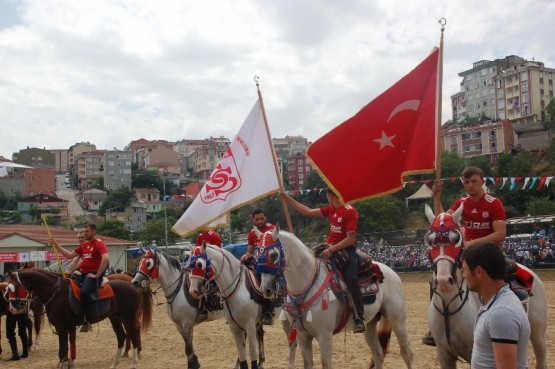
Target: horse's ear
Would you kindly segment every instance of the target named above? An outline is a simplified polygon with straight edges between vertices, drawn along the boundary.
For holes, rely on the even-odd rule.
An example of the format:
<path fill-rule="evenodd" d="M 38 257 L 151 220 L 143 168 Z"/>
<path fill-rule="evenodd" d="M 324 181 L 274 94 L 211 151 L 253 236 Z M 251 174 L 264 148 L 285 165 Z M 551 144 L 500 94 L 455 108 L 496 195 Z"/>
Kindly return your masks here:
<path fill-rule="evenodd" d="M 427 204 L 425 204 L 425 215 L 426 215 L 428 220 L 430 224 L 434 224 L 433 223 L 435 219 L 435 216 L 431 207 Z"/>
<path fill-rule="evenodd" d="M 279 224 L 280 223 L 277 223 L 275 228 L 272 231 L 272 237 L 273 241 L 277 241 L 279 234 L 280 229 Z"/>
<path fill-rule="evenodd" d="M 460 223 L 460 219 L 463 212 L 463 209 L 464 205 L 462 202 L 460 206 L 452 215 L 453 219 L 458 226 Z"/>
<path fill-rule="evenodd" d="M 201 246 L 201 250 L 203 253 L 206 251 L 207 245 L 207 243 L 204 239 Z"/>

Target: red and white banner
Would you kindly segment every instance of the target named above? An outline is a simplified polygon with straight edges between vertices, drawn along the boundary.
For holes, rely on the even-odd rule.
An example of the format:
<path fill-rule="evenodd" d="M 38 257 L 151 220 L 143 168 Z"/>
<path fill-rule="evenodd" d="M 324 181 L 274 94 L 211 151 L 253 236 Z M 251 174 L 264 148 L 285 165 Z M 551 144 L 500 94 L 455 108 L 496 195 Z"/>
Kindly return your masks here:
<path fill-rule="evenodd" d="M 437 105 L 437 76 L 439 51 L 436 49 L 418 66 L 394 85 L 367 105 L 355 115 L 316 141 L 308 148 L 307 156 L 316 167 L 327 184 L 346 202 L 372 198 L 392 193 L 402 188 L 404 175 L 433 172 L 435 166 Z"/>
<path fill-rule="evenodd" d="M 209 229 L 228 224 L 230 211 L 279 191 L 279 183 L 276 174 L 272 151 L 268 138 L 269 137 L 263 117 L 260 101 L 258 99 L 247 118 L 228 148 L 224 156 L 218 164 L 202 189 L 191 205 L 171 229 L 184 237 L 200 230 Z"/>
<path fill-rule="evenodd" d="M 0 253 L 0 263 L 15 263 L 19 262 L 19 253 L 15 252 L 11 252 L 9 253 Z"/>

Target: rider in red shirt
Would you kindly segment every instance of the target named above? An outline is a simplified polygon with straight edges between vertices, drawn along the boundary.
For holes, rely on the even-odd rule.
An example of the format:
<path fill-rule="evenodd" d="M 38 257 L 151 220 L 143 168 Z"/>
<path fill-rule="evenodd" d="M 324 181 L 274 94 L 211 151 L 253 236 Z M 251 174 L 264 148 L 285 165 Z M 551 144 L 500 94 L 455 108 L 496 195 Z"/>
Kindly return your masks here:
<path fill-rule="evenodd" d="M 252 220 L 255 227 L 262 233 L 275 229 L 275 225 L 267 222 L 265 211 L 260 208 L 257 209 L 252 212 Z M 259 240 L 254 228 L 249 233 L 247 237 L 247 251 L 241 258 L 241 262 L 248 262 L 249 259 L 256 258 L 258 253 L 256 252 L 258 248 Z M 262 323 L 265 325 L 272 325 L 273 321 L 274 311 L 271 300 L 265 299 L 262 308 Z M 255 259 L 253 263 L 257 263 Z"/>
<path fill-rule="evenodd" d="M 353 300 L 354 308 L 354 333 L 360 333 L 365 331 L 364 316 L 364 307 L 361 293 L 358 283 L 358 264 L 359 260 L 356 251 L 356 242 L 355 238 L 358 222 L 358 214 L 351 204 L 343 204 L 332 190 L 328 189 L 327 194 L 328 206 L 313 209 L 301 204 L 283 192 L 282 197 L 298 211 L 305 216 L 314 217 L 325 217 L 329 219 L 330 227 L 327 243 L 332 245 L 320 254 L 324 259 L 329 259 L 335 251 L 341 250 L 345 250 L 348 257 L 348 261 L 344 268 L 340 270 L 341 273 Z"/>
<path fill-rule="evenodd" d="M 80 256 L 82 260 L 81 265 L 81 270 L 84 277 L 81 289 L 81 303 L 84 310 L 91 305 L 91 294 L 99 288 L 105 273 L 107 267 L 109 263 L 109 255 L 105 243 L 96 237 L 96 225 L 91 223 L 85 226 L 84 233 L 86 241 L 73 250 L 69 251 L 62 247 L 52 238 L 50 240 L 53 247 L 57 248 L 62 255 L 69 259 Z"/>

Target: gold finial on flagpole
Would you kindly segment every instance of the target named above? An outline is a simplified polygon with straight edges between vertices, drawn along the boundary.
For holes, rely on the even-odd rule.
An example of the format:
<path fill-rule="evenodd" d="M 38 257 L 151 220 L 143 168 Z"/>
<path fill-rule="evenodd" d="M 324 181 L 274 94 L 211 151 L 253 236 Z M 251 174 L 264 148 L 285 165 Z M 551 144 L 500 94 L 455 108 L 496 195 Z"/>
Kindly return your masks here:
<path fill-rule="evenodd" d="M 442 26 L 441 28 L 441 32 L 445 31 L 444 30 L 444 27 L 446 24 L 447 23 L 446 18 L 439 18 L 441 19 L 437 22 Z"/>

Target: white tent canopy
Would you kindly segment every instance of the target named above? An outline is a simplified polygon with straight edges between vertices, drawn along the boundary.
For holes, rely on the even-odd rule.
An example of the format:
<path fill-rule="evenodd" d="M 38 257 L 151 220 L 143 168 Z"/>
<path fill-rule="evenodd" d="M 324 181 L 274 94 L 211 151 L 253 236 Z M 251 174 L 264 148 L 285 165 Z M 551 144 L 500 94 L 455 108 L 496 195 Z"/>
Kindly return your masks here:
<path fill-rule="evenodd" d="M 406 205 L 408 208 L 408 201 L 411 200 L 419 200 L 432 198 L 433 194 L 431 189 L 425 184 L 423 184 L 415 193 L 405 199 Z"/>

